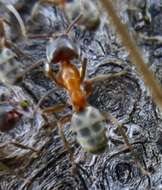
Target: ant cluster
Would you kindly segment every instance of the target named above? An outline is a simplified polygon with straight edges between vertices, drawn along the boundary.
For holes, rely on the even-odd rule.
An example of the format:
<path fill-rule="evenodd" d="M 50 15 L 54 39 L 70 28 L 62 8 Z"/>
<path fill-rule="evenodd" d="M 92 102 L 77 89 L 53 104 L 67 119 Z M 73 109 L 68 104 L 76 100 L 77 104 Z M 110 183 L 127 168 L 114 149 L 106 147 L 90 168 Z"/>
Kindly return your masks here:
<path fill-rule="evenodd" d="M 61 7 L 64 12 L 67 19 L 70 24 L 65 32 L 61 34 L 56 34 L 49 36 L 47 35 L 42 37 L 39 35 L 32 38 L 49 38 L 49 41 L 46 47 L 46 54 L 47 60 L 45 64 L 45 75 L 61 88 L 65 89 L 69 96 L 69 103 L 58 105 L 41 110 L 41 113 L 44 115 L 64 110 L 68 105 L 72 106 L 72 114 L 62 117 L 58 122 L 59 129 L 65 148 L 69 151 L 71 163 L 74 164 L 73 154 L 65 137 L 62 128 L 66 122 L 71 122 L 72 131 L 76 134 L 76 139 L 86 152 L 97 154 L 104 152 L 107 147 L 108 140 L 108 136 L 106 132 L 107 122 L 110 121 L 118 128 L 128 148 L 133 152 L 133 148 L 128 139 L 121 125 L 110 113 L 104 113 L 99 110 L 88 103 L 88 98 L 92 93 L 92 86 L 95 81 L 102 81 L 109 78 L 109 75 L 101 75 L 89 80 L 85 79 L 87 62 L 87 58 L 81 58 L 79 53 L 77 44 L 72 39 L 69 34 L 74 25 L 77 24 L 82 26 L 87 30 L 95 30 L 99 27 L 100 21 L 99 11 L 96 6 L 92 1 L 80 0 L 69 1 L 61 0 L 40 0 L 34 6 L 31 17 L 34 17 L 37 13 L 39 7 L 46 3 Z M 10 130 L 24 113 L 19 110 L 10 104 L 2 103 L 0 106 L 0 130 L 5 131 Z M 8 61 L 16 55 L 10 49 L 13 47 L 11 42 L 9 43 L 6 39 L 4 28 L 5 20 L 1 18 L 0 23 L 0 45 L 1 51 L 0 56 L 2 57 L 0 60 L 0 64 Z M 135 163 L 136 162 L 143 173 L 147 173 L 134 154 Z M 17 19 L 20 24 L 22 32 L 27 36 L 20 18 L 17 15 Z M 80 70 L 72 61 L 77 58 L 81 64 Z M 55 64 L 59 65 L 59 70 L 56 74 L 51 67 Z M 40 104 L 49 93 L 49 91 L 39 102 L 34 112 L 36 112 Z M 121 76 L 126 74 L 126 72 L 121 72 L 113 75 L 111 77 Z M 31 68 L 40 65 L 38 64 L 34 64 Z M 10 53 L 6 53 L 6 51 L 10 51 Z M 22 74 L 24 76 L 26 72 Z"/>

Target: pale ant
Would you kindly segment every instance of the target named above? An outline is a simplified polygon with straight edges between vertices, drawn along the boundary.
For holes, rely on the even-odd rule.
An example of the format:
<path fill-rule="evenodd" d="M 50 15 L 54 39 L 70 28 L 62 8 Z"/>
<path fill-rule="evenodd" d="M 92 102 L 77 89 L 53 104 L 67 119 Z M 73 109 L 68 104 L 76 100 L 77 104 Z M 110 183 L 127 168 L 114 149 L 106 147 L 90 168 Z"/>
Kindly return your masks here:
<path fill-rule="evenodd" d="M 77 17 L 81 14 L 82 14 L 82 18 L 76 23 L 81 26 L 87 30 L 91 30 L 94 31 L 99 27 L 100 23 L 100 17 L 99 12 L 97 8 L 97 5 L 94 4 L 94 2 L 85 0 L 39 0 L 35 5 L 33 8 L 31 16 L 31 19 L 35 17 L 38 11 L 40 5 L 48 4 L 60 7 L 64 12 L 66 19 L 70 23 L 74 21 L 76 17 Z"/>
<path fill-rule="evenodd" d="M 46 48 L 46 54 L 48 62 L 45 63 L 45 71 L 46 75 L 60 87 L 66 90 L 70 98 L 70 104 L 72 107 L 72 114 L 65 116 L 58 121 L 59 132 L 64 143 L 64 146 L 70 154 L 70 159 L 74 167 L 74 162 L 73 153 L 70 148 L 68 141 L 66 139 L 62 129 L 66 122 L 71 122 L 72 131 L 76 134 L 76 138 L 79 143 L 85 151 L 94 154 L 98 154 L 103 153 L 107 146 L 108 138 L 106 132 L 107 121 L 111 121 L 117 128 L 122 136 L 126 145 L 133 154 L 135 161 L 143 173 L 146 174 L 148 173 L 142 166 L 133 150 L 132 146 L 129 142 L 128 138 L 123 129 L 121 124 L 118 123 L 117 119 L 112 116 L 108 113 L 103 113 L 93 106 L 89 105 L 87 98 L 92 94 L 92 86 L 94 82 L 108 80 L 106 79 L 111 79 L 125 75 L 127 75 L 125 71 L 108 75 L 101 75 L 91 79 L 85 80 L 87 61 L 86 59 L 81 59 L 79 55 L 77 46 L 71 39 L 68 34 L 75 23 L 79 20 L 82 15 L 80 15 L 68 28 L 63 34 L 55 35 L 51 38 Z M 64 104 L 56 105 L 42 110 L 42 114 L 48 114 L 61 111 L 65 109 L 69 104 L 68 102 Z M 76 58 L 81 61 L 81 66 L 80 71 L 71 61 Z M 50 94 L 54 90 L 51 90 L 42 97 L 38 103 L 34 112 L 36 112 L 44 98 Z M 52 69 L 53 64 L 59 64 L 59 70 L 56 74 Z M 38 36 L 38 38 L 42 38 L 45 36 Z"/>

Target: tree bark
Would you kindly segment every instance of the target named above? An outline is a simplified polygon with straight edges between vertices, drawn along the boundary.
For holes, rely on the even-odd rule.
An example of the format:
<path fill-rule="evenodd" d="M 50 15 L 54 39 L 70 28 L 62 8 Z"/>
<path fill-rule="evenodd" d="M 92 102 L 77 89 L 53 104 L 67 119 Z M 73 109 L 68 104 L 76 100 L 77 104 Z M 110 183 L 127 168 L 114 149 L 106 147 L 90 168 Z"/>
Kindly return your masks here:
<path fill-rule="evenodd" d="M 41 113 L 39 108 L 34 118 L 27 117 L 23 116 L 13 129 L 7 132 L 0 133 L 0 142 L 4 143 L 12 140 L 16 140 L 21 143 L 39 150 L 39 153 L 32 152 L 31 150 L 19 148 L 9 144 L 4 147 L 0 147 L 0 189 L 5 190 L 93 190 L 132 190 L 161 189 L 161 156 L 162 150 L 161 127 L 162 117 L 159 110 L 152 100 L 148 90 L 143 81 L 143 76 L 140 76 L 135 67 L 131 63 L 128 57 L 128 54 L 118 38 L 116 33 L 104 11 L 100 7 L 101 21 L 99 28 L 95 31 L 88 31 L 76 26 L 69 34 L 81 50 L 81 55 L 88 59 L 86 78 L 92 78 L 101 74 L 112 74 L 126 71 L 125 75 L 110 78 L 106 80 L 97 81 L 93 83 L 93 92 L 88 100 L 91 105 L 97 108 L 101 111 L 110 113 L 122 124 L 125 131 L 143 168 L 150 172 L 150 176 L 144 176 L 135 161 L 131 151 L 124 143 L 124 141 L 116 127 L 109 122 L 107 126 L 107 132 L 109 140 L 107 149 L 102 155 L 93 155 L 85 152 L 77 142 L 74 135 L 70 129 L 70 123 L 65 124 L 64 132 L 66 137 L 70 143 L 72 151 L 74 151 L 76 166 L 76 171 L 72 174 L 72 166 L 69 161 L 68 152 L 64 149 L 63 144 L 58 132 L 57 126 L 57 122 L 63 115 L 72 113 L 71 107 L 62 112 L 54 114 L 48 118 L 48 123 Z M 161 24 L 162 17 L 161 10 L 161 5 L 159 0 L 151 1 L 123 1 L 115 0 L 114 5 L 123 22 L 127 25 L 130 33 L 135 39 L 138 46 L 147 64 L 148 68 L 152 70 L 159 81 L 162 82 L 161 72 L 162 68 L 161 63 L 162 52 L 161 45 L 161 37 L 162 33 Z M 56 85 L 45 76 L 43 69 L 43 64 L 27 73 L 19 84 L 15 85 L 0 84 L 0 100 L 3 100 L 4 96 L 11 100 L 18 101 L 28 100 L 30 102 L 29 109 L 29 115 L 31 115 L 37 102 L 47 91 L 53 88 L 54 92 L 43 101 L 40 107 L 42 108 L 66 102 L 69 98 L 67 92 Z M 15 73 L 19 74 L 33 64 L 42 59 L 46 60 L 46 51 L 47 39 L 25 39 L 18 35 L 15 18 L 11 15 L 6 15 L 2 7 L 0 7 L 1 15 L 4 17 L 9 16 L 11 23 L 10 38 L 24 54 L 19 55 L 6 65 L 0 65 L 1 71 L 9 80 L 15 78 Z M 35 1 L 18 1 L 14 0 L 13 4 L 18 10 L 23 19 L 29 35 L 58 33 L 56 32 L 64 32 L 68 25 L 62 10 L 56 7 L 49 5 L 40 6 L 36 16 L 31 21 L 30 17 L 31 11 Z M 81 65 L 79 59 L 73 62 L 79 68 Z M 57 64 L 53 69 L 58 72 Z M 15 51 L 14 46 L 11 50 Z"/>

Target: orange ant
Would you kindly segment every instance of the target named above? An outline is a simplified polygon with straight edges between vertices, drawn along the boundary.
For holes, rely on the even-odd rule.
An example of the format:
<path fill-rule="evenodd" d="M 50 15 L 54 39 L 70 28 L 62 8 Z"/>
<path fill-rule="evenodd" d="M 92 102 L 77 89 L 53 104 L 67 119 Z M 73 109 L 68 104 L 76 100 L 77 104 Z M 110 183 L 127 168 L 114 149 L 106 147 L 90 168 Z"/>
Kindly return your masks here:
<path fill-rule="evenodd" d="M 108 139 L 106 133 L 107 120 L 109 120 L 116 125 L 120 132 L 125 142 L 129 149 L 133 152 L 133 148 L 128 139 L 122 127 L 115 118 L 108 113 L 102 113 L 96 108 L 88 104 L 87 98 L 92 94 L 92 86 L 94 82 L 110 79 L 121 76 L 126 74 L 126 72 L 122 72 L 109 75 L 101 75 L 91 79 L 85 80 L 87 61 L 86 59 L 81 60 L 80 55 L 79 57 L 78 49 L 76 45 L 69 36 L 68 34 L 75 23 L 79 20 L 82 15 L 80 15 L 68 28 L 64 33 L 59 35 L 55 35 L 50 39 L 49 43 L 46 48 L 46 54 L 48 62 L 45 63 L 45 71 L 47 76 L 59 86 L 65 89 L 68 93 L 70 97 L 70 103 L 73 109 L 73 113 L 65 116 L 59 120 L 58 125 L 60 134 L 64 144 L 65 149 L 70 152 L 70 159 L 74 165 L 73 153 L 72 153 L 68 142 L 65 137 L 62 129 L 63 125 L 67 122 L 71 122 L 71 126 L 72 130 L 76 135 L 77 140 L 84 150 L 93 154 L 99 154 L 103 152 L 106 148 Z M 61 111 L 66 108 L 70 104 L 66 103 L 67 104 L 56 105 L 42 110 L 43 114 L 47 113 L 48 114 L 56 112 Z M 81 61 L 81 66 L 80 71 L 71 61 L 76 58 Z M 50 90 L 42 97 L 38 103 L 34 112 L 34 114 L 45 97 L 49 95 L 52 91 Z M 148 173 L 143 168 L 134 153 L 134 157 L 136 162 L 143 173 Z M 56 74 L 52 69 L 52 64 L 59 64 L 59 70 Z M 46 36 L 41 36 L 37 36 L 43 38 Z"/>
<path fill-rule="evenodd" d="M 71 122 L 71 127 L 76 136 L 76 138 L 79 143 L 85 151 L 94 154 L 99 154 L 105 151 L 107 147 L 107 143 L 108 139 L 106 133 L 107 120 L 109 120 L 115 125 L 116 125 L 125 142 L 125 143 L 132 152 L 136 162 L 138 166 L 141 170 L 144 175 L 149 173 L 143 168 L 138 160 L 138 158 L 134 152 L 132 146 L 129 142 L 128 138 L 124 131 L 122 127 L 115 118 L 108 113 L 102 113 L 96 108 L 88 104 L 87 98 L 92 92 L 92 84 L 97 81 L 110 79 L 121 76 L 126 74 L 126 72 L 122 72 L 110 75 L 101 75 L 94 78 L 88 80 L 84 80 L 86 71 L 86 59 L 82 62 L 82 66 L 80 72 L 75 65 L 71 63 L 71 60 L 76 57 L 76 53 L 75 49 L 69 49 L 69 56 L 67 56 L 65 49 L 71 47 L 75 47 L 73 43 L 66 37 L 67 42 L 61 45 L 63 46 L 59 48 L 59 42 L 65 38 L 65 36 L 61 36 L 60 38 L 55 41 L 51 42 L 50 47 L 53 44 L 54 47 L 58 45 L 58 48 L 50 49 L 52 51 L 50 52 L 47 45 L 47 48 L 50 58 L 46 64 L 46 72 L 49 78 L 57 84 L 67 90 L 70 97 L 70 101 L 74 112 L 70 115 L 65 116 L 58 121 L 58 125 L 61 137 L 64 143 L 64 147 L 69 151 L 70 160 L 72 161 L 72 168 L 75 169 L 73 154 L 70 149 L 69 144 L 65 137 L 62 129 L 63 125 L 67 122 Z M 59 106 L 54 106 L 43 110 L 43 113 L 52 113 L 65 108 L 67 106 L 65 103 L 65 106 L 61 105 L 59 110 Z M 61 66 L 57 74 L 52 71 L 51 66 L 53 64 L 57 64 L 57 63 Z"/>

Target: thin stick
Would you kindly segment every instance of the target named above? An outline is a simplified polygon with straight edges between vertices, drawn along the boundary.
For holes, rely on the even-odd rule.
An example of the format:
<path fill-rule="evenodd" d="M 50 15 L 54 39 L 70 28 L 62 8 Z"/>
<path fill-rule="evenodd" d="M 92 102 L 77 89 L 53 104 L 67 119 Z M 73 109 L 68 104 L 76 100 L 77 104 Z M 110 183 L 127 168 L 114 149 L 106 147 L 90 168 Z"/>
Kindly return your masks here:
<path fill-rule="evenodd" d="M 130 38 L 128 31 L 125 26 L 126 25 L 122 24 L 118 16 L 117 16 L 112 4 L 110 0 L 101 0 L 101 2 L 107 13 L 111 19 L 113 24 L 114 25 L 119 36 L 122 42 L 126 48 L 129 53 L 130 57 L 130 58 L 132 61 L 137 67 L 140 73 L 143 77 L 145 83 L 149 88 L 153 98 L 156 104 L 161 108 L 162 108 L 162 89 L 159 83 L 154 77 L 153 73 L 148 69 L 137 47 L 134 40 Z"/>

